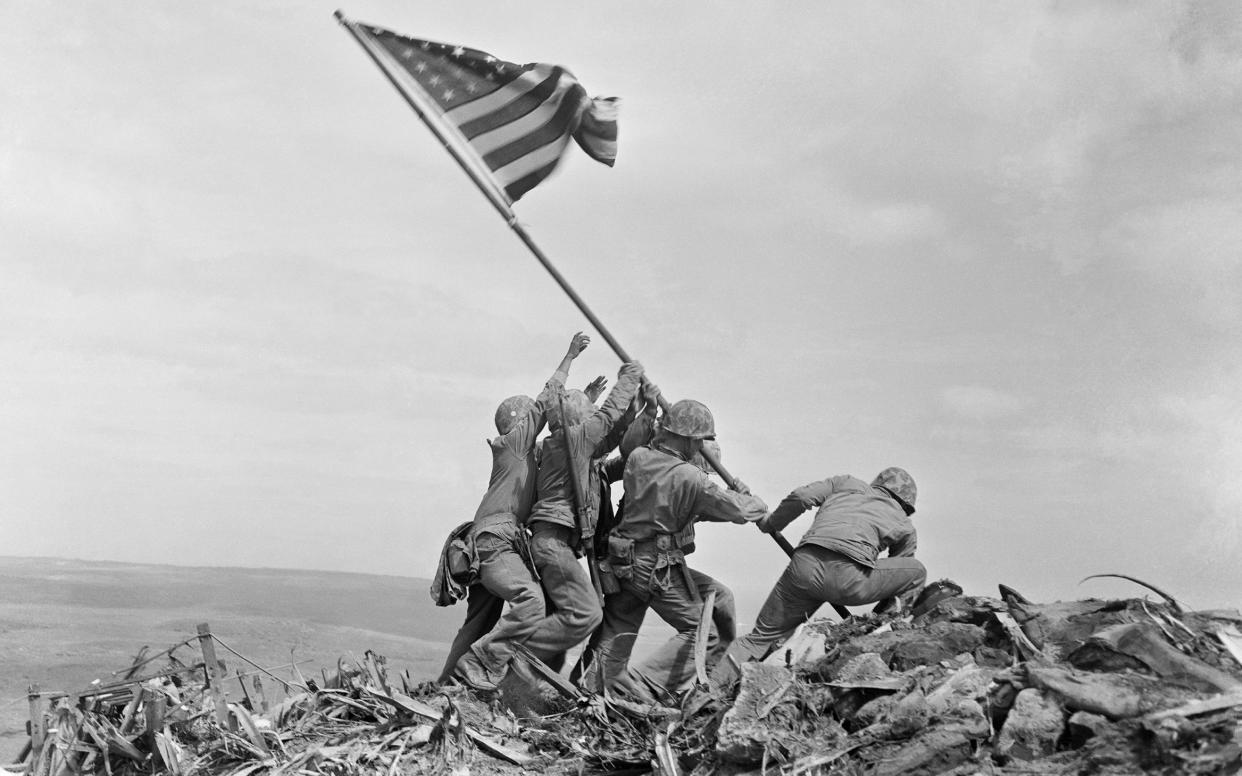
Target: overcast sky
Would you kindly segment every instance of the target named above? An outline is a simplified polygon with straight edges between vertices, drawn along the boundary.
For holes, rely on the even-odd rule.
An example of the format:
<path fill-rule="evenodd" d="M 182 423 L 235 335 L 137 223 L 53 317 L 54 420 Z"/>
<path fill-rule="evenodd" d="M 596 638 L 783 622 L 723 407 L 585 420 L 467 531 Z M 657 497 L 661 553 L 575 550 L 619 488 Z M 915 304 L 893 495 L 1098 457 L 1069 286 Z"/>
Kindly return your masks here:
<path fill-rule="evenodd" d="M 1142 594 L 1129 583 L 1078 580 L 1100 571 L 1138 575 L 1201 608 L 1242 605 L 1242 5 L 1235 3 L 627 3 L 606 5 L 359 1 L 346 14 L 402 33 L 484 49 L 507 61 L 566 64 L 592 94 L 621 96 L 619 160 L 611 171 L 572 148 L 561 170 L 515 207 L 532 235 L 670 398 L 699 398 L 715 411 L 725 463 L 771 505 L 811 480 L 902 465 L 919 481 L 919 553 L 933 578 L 950 577 L 980 595 L 1005 582 L 1037 600 Z M 472 515 L 487 481 L 493 408 L 506 395 L 537 392 L 584 320 L 331 16 L 335 4 L 300 2 L 4 3 L 0 15 L 0 553 L 204 565 L 277 566 L 429 576 L 446 530 Z M 748 621 L 785 563 L 777 547 L 748 526 L 706 526 L 693 562 L 737 589 Z M 574 366 L 571 383 L 616 373 L 617 360 L 600 337 Z M 810 515 L 786 530 L 796 541 Z"/>

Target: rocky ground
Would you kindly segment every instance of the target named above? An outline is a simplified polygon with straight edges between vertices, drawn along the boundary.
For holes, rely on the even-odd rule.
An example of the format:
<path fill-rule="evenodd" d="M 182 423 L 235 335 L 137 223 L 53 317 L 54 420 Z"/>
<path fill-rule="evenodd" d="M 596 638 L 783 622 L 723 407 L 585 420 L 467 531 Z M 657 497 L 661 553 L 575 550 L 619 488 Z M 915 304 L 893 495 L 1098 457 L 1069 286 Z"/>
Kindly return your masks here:
<path fill-rule="evenodd" d="M 1236 610 L 1187 612 L 1171 599 L 1090 600 L 1036 604 L 1002 585 L 999 598 L 964 595 L 951 582 L 934 583 L 908 613 L 808 623 L 766 662 L 747 664 L 732 688 L 693 688 L 676 707 L 639 704 L 610 696 L 587 696 L 534 660 L 523 661 L 496 696 L 482 697 L 458 688 L 415 687 L 401 677 L 389 677 L 378 657 L 342 664 L 326 683 L 309 682 L 274 709 L 232 705 L 222 726 L 210 691 L 188 675 L 148 678 L 108 701 L 64 698 L 55 702 L 33 772 L 53 776 L 75 772 L 211 774 L 310 773 L 620 773 L 929 774 L 1198 774 L 1242 772 L 1242 616 Z"/>

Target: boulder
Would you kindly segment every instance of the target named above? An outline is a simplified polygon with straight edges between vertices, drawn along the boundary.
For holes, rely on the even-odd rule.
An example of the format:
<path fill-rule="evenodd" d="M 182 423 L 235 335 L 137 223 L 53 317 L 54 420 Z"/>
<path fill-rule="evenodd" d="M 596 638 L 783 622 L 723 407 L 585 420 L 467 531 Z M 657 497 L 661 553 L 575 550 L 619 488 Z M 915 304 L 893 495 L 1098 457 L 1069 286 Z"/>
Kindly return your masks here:
<path fill-rule="evenodd" d="M 1019 692 L 998 736 L 996 750 L 998 755 L 1026 760 L 1037 759 L 1053 753 L 1065 727 L 1067 716 L 1057 699 L 1049 693 L 1029 687 Z"/>
<path fill-rule="evenodd" d="M 1068 709 L 1092 712 L 1113 719 L 1121 719 L 1136 716 L 1144 711 L 1143 696 L 1134 688 L 1134 680 L 1140 677 L 1109 674 L 1094 674 L 1053 667 L 1029 667 L 1028 674 L 1031 684 L 1055 695 Z"/>
<path fill-rule="evenodd" d="M 1136 622 L 1111 626 L 1093 634 L 1085 645 L 1068 655 L 1067 660 L 1076 667 L 1109 670 L 1119 660 L 1126 668 L 1128 663 L 1136 663 L 1143 669 L 1153 673 L 1170 683 L 1196 690 L 1208 692 L 1225 692 L 1242 688 L 1242 682 L 1228 674 L 1176 649 L 1165 637 L 1153 622 Z"/>

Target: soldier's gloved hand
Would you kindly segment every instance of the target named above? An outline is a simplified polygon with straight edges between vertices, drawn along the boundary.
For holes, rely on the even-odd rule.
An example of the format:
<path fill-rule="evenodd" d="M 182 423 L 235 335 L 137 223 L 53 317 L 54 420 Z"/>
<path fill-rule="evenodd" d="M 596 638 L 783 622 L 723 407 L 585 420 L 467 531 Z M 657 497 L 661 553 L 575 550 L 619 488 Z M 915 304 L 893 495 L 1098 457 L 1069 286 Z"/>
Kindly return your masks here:
<path fill-rule="evenodd" d="M 583 390 L 583 393 L 594 403 L 603 392 L 607 385 L 608 381 L 605 376 L 601 375 L 592 380 Z"/>
<path fill-rule="evenodd" d="M 661 394 L 660 389 L 653 383 L 644 377 L 642 385 L 641 395 L 646 404 L 646 409 L 650 414 L 654 414 L 659 405 L 659 401 Z"/>
<path fill-rule="evenodd" d="M 567 352 L 568 358 L 576 358 L 590 343 L 590 336 L 580 331 L 573 335 Z"/>
<path fill-rule="evenodd" d="M 748 486 L 738 478 L 734 477 L 734 490 L 744 495 L 753 495 Z"/>
<path fill-rule="evenodd" d="M 640 380 L 644 373 L 644 369 L 640 362 L 635 361 L 624 363 L 619 370 L 618 375 L 619 380 L 627 376 L 631 376 Z"/>

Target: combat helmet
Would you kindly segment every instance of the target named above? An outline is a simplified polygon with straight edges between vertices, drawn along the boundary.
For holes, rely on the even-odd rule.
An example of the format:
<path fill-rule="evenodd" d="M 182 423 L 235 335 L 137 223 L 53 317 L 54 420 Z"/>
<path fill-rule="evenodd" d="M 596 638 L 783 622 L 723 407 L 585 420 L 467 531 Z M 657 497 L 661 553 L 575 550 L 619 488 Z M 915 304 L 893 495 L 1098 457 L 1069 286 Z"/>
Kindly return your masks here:
<path fill-rule="evenodd" d="M 497 408 L 495 416 L 495 424 L 498 432 L 502 435 L 507 434 L 517 422 L 519 418 L 523 416 L 535 406 L 535 402 L 531 397 L 524 395 L 515 395 L 503 400 Z"/>
<path fill-rule="evenodd" d="M 582 390 L 572 389 L 565 392 L 559 401 L 553 402 L 548 415 L 549 429 L 558 430 L 563 425 L 573 425 L 582 421 L 591 416 L 596 408 L 594 404 Z M 562 419 L 562 409 L 564 415 Z"/>
<path fill-rule="evenodd" d="M 889 467 L 880 472 L 874 479 L 871 484 L 876 487 L 882 488 L 898 501 L 903 508 L 907 515 L 914 514 L 917 495 L 917 486 L 911 475 L 905 470 L 899 467 Z"/>
<path fill-rule="evenodd" d="M 661 428 L 669 433 L 695 440 L 715 439 L 714 417 L 708 408 L 700 402 L 685 398 L 673 404 L 661 422 Z"/>

